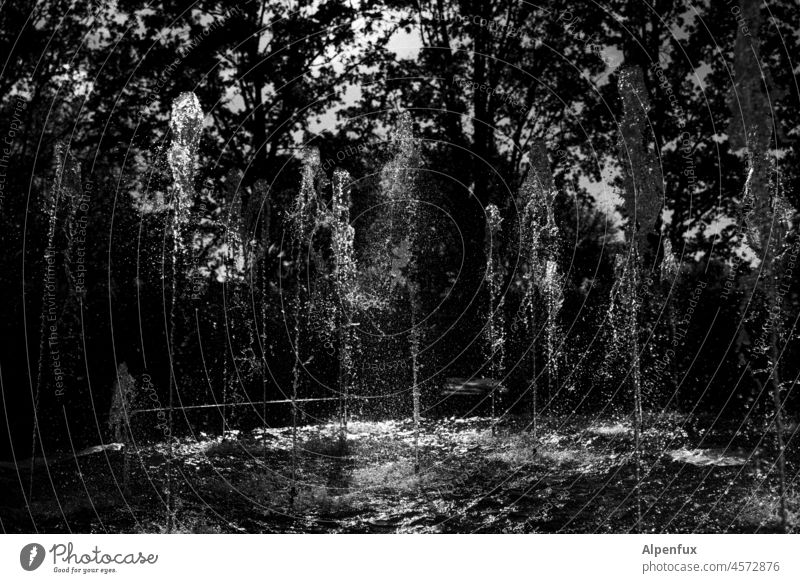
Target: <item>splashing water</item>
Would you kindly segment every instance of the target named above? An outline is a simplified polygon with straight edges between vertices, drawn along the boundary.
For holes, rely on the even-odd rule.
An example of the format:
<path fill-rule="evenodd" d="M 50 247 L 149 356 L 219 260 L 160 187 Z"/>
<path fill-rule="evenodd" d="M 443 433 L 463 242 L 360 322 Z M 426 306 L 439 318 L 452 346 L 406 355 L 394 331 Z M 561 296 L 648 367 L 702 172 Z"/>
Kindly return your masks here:
<path fill-rule="evenodd" d="M 563 280 L 556 261 L 549 259 L 545 263 L 545 267 L 541 279 L 540 288 L 544 297 L 544 304 L 546 312 L 545 329 L 548 378 L 548 395 L 550 399 L 557 387 L 560 370 L 559 363 L 561 351 L 562 335 L 558 316 L 563 304 L 563 295 L 562 288 Z"/>
<path fill-rule="evenodd" d="M 331 243 L 334 260 L 334 285 L 337 298 L 335 320 L 339 333 L 339 362 L 340 424 L 342 435 L 346 435 L 348 416 L 348 401 L 355 378 L 355 354 L 354 311 L 358 306 L 357 289 L 357 269 L 354 254 L 354 229 L 350 223 L 350 175 L 345 171 L 338 169 L 334 172 L 331 208 Z"/>
<path fill-rule="evenodd" d="M 519 234 L 521 259 L 525 269 L 522 280 L 522 295 L 520 312 L 523 316 L 525 326 L 530 337 L 534 337 L 538 331 L 539 312 L 543 311 L 546 345 L 545 351 L 548 393 L 551 397 L 558 374 L 558 348 L 562 343 L 559 313 L 563 302 L 562 283 L 558 265 L 559 230 L 555 220 L 554 206 L 557 194 L 550 169 L 545 146 L 542 142 L 537 142 L 532 146 L 529 156 L 530 170 L 521 188 L 522 208 L 519 220 Z M 537 350 L 534 345 L 528 348 L 530 356 L 532 408 L 533 412 L 532 431 L 536 433 L 538 388 Z"/>
<path fill-rule="evenodd" d="M 172 219 L 171 223 L 173 239 L 172 266 L 172 294 L 170 306 L 170 324 L 169 339 L 170 351 L 175 345 L 175 308 L 179 292 L 177 278 L 181 263 L 180 259 L 186 249 L 186 232 L 190 222 L 190 215 L 195 193 L 194 186 L 195 163 L 204 116 L 197 97 L 193 92 L 181 93 L 173 102 L 171 113 L 170 126 L 172 141 L 167 157 L 173 179 L 171 198 L 172 202 Z M 167 508 L 167 531 L 172 532 L 174 517 L 172 490 L 172 461 L 174 456 L 173 439 L 173 409 L 177 383 L 175 367 L 171 365 L 170 374 L 168 406 L 169 454 L 167 466 L 166 504 Z"/>
<path fill-rule="evenodd" d="M 392 156 L 381 171 L 381 192 L 387 208 L 388 221 L 385 226 L 383 249 L 391 250 L 391 256 L 385 256 L 379 259 L 380 269 L 388 275 L 389 281 L 384 294 L 395 294 L 403 287 L 409 308 L 409 341 L 412 403 L 415 437 L 415 471 L 419 469 L 419 453 L 418 440 L 421 412 L 420 353 L 422 341 L 422 331 L 418 323 L 420 316 L 420 293 L 418 281 L 418 261 L 416 250 L 419 234 L 419 211 L 417 174 L 420 163 L 420 156 L 409 112 L 401 112 L 395 131 L 390 135 Z M 403 317 L 402 312 L 395 317 Z"/>
<path fill-rule="evenodd" d="M 634 405 L 634 454 L 636 466 L 636 498 L 639 515 L 637 529 L 641 523 L 641 495 L 640 491 L 641 461 L 642 406 L 641 371 L 638 336 L 640 331 L 638 322 L 640 307 L 640 300 L 637 292 L 639 285 L 639 259 L 635 242 L 630 248 L 630 255 L 618 254 L 615 258 L 615 279 L 612 288 L 608 316 L 612 331 L 612 351 L 628 359 L 629 365 L 628 373 L 632 390 Z"/>
<path fill-rule="evenodd" d="M 172 140 L 168 155 L 168 161 L 173 177 L 172 202 L 173 212 L 173 225 L 176 248 L 182 249 L 185 243 L 181 231 L 188 225 L 194 196 L 194 184 L 195 164 L 204 116 L 197 97 L 193 92 L 186 92 L 181 94 L 173 101 L 171 113 L 170 126 Z"/>
<path fill-rule="evenodd" d="M 504 363 L 506 335 L 503 319 L 504 294 L 501 294 L 503 277 L 498 241 L 502 224 L 502 218 L 499 210 L 495 204 L 489 204 L 486 208 L 486 215 L 487 219 L 485 251 L 487 264 L 486 271 L 486 277 L 488 292 L 485 355 L 486 360 L 489 364 L 489 376 L 496 381 L 504 376 Z M 493 421 L 492 430 L 494 434 L 496 427 L 496 404 L 498 387 L 494 387 L 491 393 L 491 414 Z"/>
<path fill-rule="evenodd" d="M 303 284 L 304 278 L 301 272 L 301 264 L 307 253 L 311 254 L 313 234 L 320 220 L 322 211 L 316 187 L 316 181 L 320 173 L 320 157 L 318 148 L 307 148 L 303 154 L 303 160 L 301 184 L 291 210 L 286 216 L 291 238 L 292 259 L 296 273 L 296 286 L 293 301 L 293 340 L 294 362 L 292 376 L 291 408 L 292 412 L 292 472 L 290 501 L 294 504 L 298 452 L 297 443 L 297 421 L 298 413 L 297 402 L 301 381 L 301 371 L 303 367 L 302 354 L 301 319 L 304 313 L 308 318 L 309 298 L 310 290 Z"/>

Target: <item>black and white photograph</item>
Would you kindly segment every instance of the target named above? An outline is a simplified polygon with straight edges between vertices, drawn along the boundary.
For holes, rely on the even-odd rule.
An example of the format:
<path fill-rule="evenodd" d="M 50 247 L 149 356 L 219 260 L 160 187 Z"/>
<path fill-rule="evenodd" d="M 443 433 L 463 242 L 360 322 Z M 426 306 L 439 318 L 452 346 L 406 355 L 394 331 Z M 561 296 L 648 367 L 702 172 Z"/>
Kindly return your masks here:
<path fill-rule="evenodd" d="M 94 545 L 66 535 L 145 535 L 126 550 L 136 563 L 151 535 L 377 534 L 383 546 L 401 534 L 562 535 L 671 535 L 669 552 L 638 543 L 630 564 L 641 573 L 670 553 L 690 562 L 686 536 L 793 535 L 800 529 L 800 2 L 784 0 L 3 0 L 0 14 L 0 533 L 22 536 L 9 552 L 18 579 L 41 563 L 51 572 Z M 737 575 L 788 575 L 777 554 L 761 568 L 701 568 Z"/>

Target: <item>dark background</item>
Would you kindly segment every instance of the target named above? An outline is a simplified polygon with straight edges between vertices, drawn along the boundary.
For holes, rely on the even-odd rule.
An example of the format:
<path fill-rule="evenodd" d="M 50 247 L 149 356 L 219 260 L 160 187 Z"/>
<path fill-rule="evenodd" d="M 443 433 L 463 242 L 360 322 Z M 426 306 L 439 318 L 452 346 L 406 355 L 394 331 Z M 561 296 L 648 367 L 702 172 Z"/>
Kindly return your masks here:
<path fill-rule="evenodd" d="M 763 322 L 748 264 L 733 274 L 734 293 L 720 295 L 743 239 L 734 224 L 745 177 L 744 153 L 728 139 L 737 20 L 734 3 L 628 2 L 526 4 L 510 0 L 423 3 L 367 0 L 356 9 L 340 1 L 294 2 L 292 11 L 267 2 L 135 2 L 18 2 L 0 7 L 0 139 L 4 139 L 0 269 L 2 418 L 2 458 L 31 458 L 34 404 L 38 393 L 41 436 L 48 448 L 76 448 L 112 439 L 107 418 L 120 365 L 125 363 L 144 406 L 143 375 L 150 375 L 159 403 L 166 405 L 172 373 L 183 405 L 287 398 L 293 362 L 285 309 L 300 272 L 287 255 L 286 213 L 300 183 L 300 149 L 316 145 L 326 166 L 318 180 L 322 198 L 331 196 L 325 180 L 340 166 L 353 176 L 353 212 L 358 257 L 375 252 L 368 225 L 400 108 L 411 113 L 421 159 L 418 188 L 439 210 L 425 216 L 421 286 L 426 326 L 424 414 L 465 413 L 463 401 L 439 402 L 446 377 L 486 376 L 480 337 L 485 314 L 484 208 L 494 202 L 502 211 L 501 258 L 508 324 L 520 299 L 515 225 L 530 144 L 544 139 L 559 192 L 557 206 L 564 299 L 561 315 L 563 372 L 549 413 L 628 409 L 631 397 L 621 389 L 626 369 L 609 361 L 607 312 L 615 257 L 623 245 L 619 214 L 608 211 L 612 187 L 621 187 L 617 149 L 620 104 L 615 81 L 620 65 L 640 66 L 652 107 L 647 119 L 664 178 L 664 230 L 682 266 L 668 300 L 673 312 L 684 315 L 697 282 L 707 282 L 673 362 L 681 383 L 675 400 L 671 381 L 652 372 L 669 338 L 657 303 L 642 324 L 646 408 L 668 407 L 737 424 L 746 417 L 763 421 L 767 398 L 756 382 L 764 367 L 751 348 Z M 794 0 L 777 0 L 763 7 L 760 52 L 765 74 L 761 91 L 775 129 L 770 144 L 780 155 L 776 182 L 796 209 L 798 202 L 798 68 L 800 7 Z M 206 238 L 197 253 L 210 270 L 198 299 L 190 299 L 188 272 L 173 273 L 167 198 L 172 179 L 166 163 L 171 101 L 184 91 L 196 92 L 206 117 L 199 149 L 194 202 Z M 54 237 L 60 357 L 65 383 L 61 399 L 41 341 L 49 196 L 59 176 L 57 143 L 81 166 L 78 187 L 88 194 L 85 298 L 70 288 L 63 254 L 70 244 L 63 207 L 57 208 Z M 365 350 L 359 394 L 390 396 L 360 403 L 355 413 L 372 417 L 410 414 L 408 347 L 399 343 Z M 218 276 L 226 266 L 220 254 L 254 196 L 269 200 L 269 226 L 263 215 L 249 226 L 268 237 L 260 278 Z M 787 415 L 797 417 L 796 278 L 784 298 L 786 347 L 781 364 L 787 384 Z M 300 389 L 303 397 L 334 396 L 338 362 L 310 330 L 308 353 L 318 355 Z M 504 406 L 521 412 L 531 370 L 515 364 L 533 339 L 509 334 Z M 203 409 L 175 416 L 176 432 L 222 430 L 223 412 Z M 261 407 L 232 408 L 224 413 L 231 427 L 260 423 Z M 287 424 L 291 410 L 282 404 L 266 409 L 268 424 Z M 303 407 L 306 423 L 333 414 L 334 404 Z M 137 419 L 140 434 L 158 438 L 154 413 Z M 510 35 L 480 25 L 480 21 L 509 21 L 522 33 Z M 492 94 L 455 85 L 454 78 L 502 89 Z M 170 318 L 173 276 L 178 283 L 174 319 Z M 399 363 L 396 371 L 384 365 L 392 352 Z M 688 158 L 675 144 L 691 143 Z"/>

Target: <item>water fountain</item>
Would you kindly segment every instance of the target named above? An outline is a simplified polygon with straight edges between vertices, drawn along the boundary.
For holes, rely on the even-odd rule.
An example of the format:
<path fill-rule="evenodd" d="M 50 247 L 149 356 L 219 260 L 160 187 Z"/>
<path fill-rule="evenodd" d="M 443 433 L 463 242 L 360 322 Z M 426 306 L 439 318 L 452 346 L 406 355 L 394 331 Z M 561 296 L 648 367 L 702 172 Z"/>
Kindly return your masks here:
<path fill-rule="evenodd" d="M 558 374 L 559 347 L 562 342 L 559 321 L 559 312 L 563 302 L 561 278 L 558 265 L 559 230 L 555 221 L 554 206 L 557 193 L 550 169 L 545 146 L 540 140 L 532 146 L 529 155 L 530 170 L 521 188 L 522 206 L 519 221 L 520 254 L 524 267 L 520 313 L 530 338 L 535 338 L 539 332 L 538 327 L 539 313 L 543 312 L 546 349 L 546 371 L 549 402 Z M 532 415 L 531 431 L 535 436 L 537 428 L 538 372 L 537 365 L 537 348 L 533 345 L 528 348 L 530 360 Z"/>
<path fill-rule="evenodd" d="M 649 241 L 663 204 L 663 179 L 658 158 L 650 147 L 648 114 L 650 104 L 641 69 L 634 67 L 626 67 L 619 72 L 618 87 L 623 109 L 620 131 L 619 147 L 624 186 L 623 197 L 628 220 L 626 228 L 627 251 L 624 259 L 618 256 L 615 268 L 615 283 L 612 292 L 612 310 L 615 302 L 626 302 L 625 306 L 618 305 L 617 309 L 622 312 L 622 317 L 613 322 L 615 341 L 625 342 L 629 358 L 629 376 L 633 395 L 636 475 L 637 529 L 641 529 L 642 507 L 641 494 L 642 458 L 641 454 L 642 414 L 642 379 L 640 357 L 639 335 L 644 326 L 640 319 L 641 300 L 649 290 L 644 290 L 642 256 L 651 252 Z"/>
<path fill-rule="evenodd" d="M 502 290 L 504 276 L 500 259 L 500 248 L 499 239 L 502 223 L 502 218 L 499 210 L 495 204 L 489 204 L 486 209 L 486 217 L 487 221 L 485 245 L 486 265 L 486 277 L 488 297 L 485 333 L 485 358 L 488 363 L 488 373 L 490 378 L 497 381 L 504 377 L 505 342 L 506 338 L 504 314 L 505 295 Z M 496 404 L 499 384 L 495 383 L 491 391 L 491 403 L 492 435 L 496 434 Z"/>
<path fill-rule="evenodd" d="M 244 217 L 242 211 L 242 200 L 240 190 L 243 176 L 240 171 L 233 170 L 226 176 L 224 198 L 229 205 L 224 227 L 224 244 L 221 260 L 222 273 L 224 280 L 225 348 L 222 354 L 221 433 L 224 440 L 229 426 L 229 414 L 228 404 L 236 400 L 238 373 L 237 355 L 235 346 L 236 332 L 242 325 L 249 328 L 247 319 L 240 322 L 239 316 L 242 309 L 242 291 L 238 275 L 243 268 L 238 264 L 244 257 L 245 248 Z M 233 407 L 230 412 L 233 415 Z"/>
<path fill-rule="evenodd" d="M 172 260 L 169 343 L 170 352 L 174 356 L 175 338 L 175 310 L 179 295 L 178 274 L 185 264 L 187 245 L 190 232 L 191 210 L 194 203 L 195 193 L 194 185 L 195 165 L 204 116 L 197 97 L 193 92 L 182 93 L 173 101 L 170 121 L 171 143 L 167 157 L 173 180 L 171 191 L 171 230 L 173 245 L 171 256 Z M 178 387 L 174 360 L 171 358 L 168 405 L 168 437 L 169 451 L 166 476 L 167 531 L 171 532 L 174 525 L 174 518 L 172 489 L 174 452 L 173 433 L 173 413 L 174 401 Z"/>
<path fill-rule="evenodd" d="M 382 257 L 383 270 L 390 275 L 390 289 L 404 288 L 410 311 L 409 334 L 409 345 L 411 364 L 411 387 L 414 430 L 415 472 L 419 470 L 419 431 L 421 418 L 420 355 L 422 331 L 419 324 L 420 306 L 419 285 L 417 279 L 417 260 L 415 248 L 419 232 L 419 196 L 417 179 L 420 157 L 410 114 L 404 111 L 399 117 L 396 128 L 390 138 L 392 156 L 382 169 L 380 186 L 383 200 L 386 204 L 388 218 L 384 248 L 392 250 L 393 257 Z"/>
<path fill-rule="evenodd" d="M 307 148 L 303 156 L 301 184 L 291 210 L 286 217 L 291 239 L 291 257 L 296 275 L 296 285 L 291 303 L 292 307 L 292 340 L 294 356 L 294 362 L 292 370 L 291 406 L 292 426 L 292 469 L 290 495 L 290 501 L 293 506 L 296 492 L 297 474 L 297 431 L 298 411 L 297 402 L 304 365 L 302 358 L 304 347 L 301 331 L 303 327 L 301 322 L 304 317 L 308 318 L 309 297 L 311 290 L 304 283 L 303 266 L 311 253 L 313 235 L 318 225 L 321 208 L 316 186 L 317 179 L 320 173 L 320 160 L 319 151 L 315 148 Z M 306 276 L 310 277 L 311 266 L 307 265 Z"/>
<path fill-rule="evenodd" d="M 331 211 L 331 243 L 334 261 L 334 271 L 333 275 L 335 292 L 337 298 L 335 320 L 338 331 L 338 348 L 339 364 L 338 389 L 340 396 L 339 418 L 342 438 L 346 435 L 348 418 L 348 402 L 355 379 L 355 341 L 356 343 L 354 312 L 358 305 L 357 290 L 357 271 L 354 253 L 354 229 L 350 223 L 350 176 L 345 170 L 336 169 L 333 177 Z"/>
<path fill-rule="evenodd" d="M 171 143 L 167 156 L 169 166 L 172 173 L 173 183 L 171 196 L 173 241 L 178 254 L 186 250 L 187 233 L 192 215 L 195 191 L 194 185 L 195 167 L 204 116 L 197 96 L 191 92 L 181 93 L 173 102 L 170 121 Z"/>
<path fill-rule="evenodd" d="M 260 296 L 257 301 L 259 309 L 254 309 L 254 315 L 259 314 L 261 330 L 258 337 L 260 358 L 262 393 L 261 421 L 262 425 L 263 463 L 266 468 L 268 453 L 266 434 L 267 426 L 267 392 L 269 372 L 268 358 L 271 354 L 268 333 L 267 304 L 269 300 L 270 242 L 270 229 L 272 212 L 269 187 L 266 181 L 259 180 L 251 188 L 247 215 L 249 219 L 247 230 L 249 238 L 249 279 L 251 290 L 260 288 Z"/>
<path fill-rule="evenodd" d="M 614 277 L 609 307 L 608 318 L 612 333 L 612 346 L 609 352 L 627 360 L 629 368 L 627 374 L 629 379 L 633 396 L 633 412 L 635 479 L 636 479 L 635 489 L 637 505 L 637 529 L 641 524 L 642 506 L 640 488 L 642 472 L 641 444 L 642 426 L 642 389 L 639 344 L 639 326 L 640 298 L 638 293 L 639 287 L 639 260 L 635 245 L 631 245 L 631 255 L 618 254 L 615 258 Z"/>
<path fill-rule="evenodd" d="M 265 199 L 265 188 L 245 188 L 244 175 L 238 171 L 232 171 L 226 176 L 224 198 L 229 203 L 224 230 L 224 242 L 220 258 L 224 288 L 225 337 L 226 345 L 223 356 L 222 427 L 224 437 L 226 428 L 234 417 L 238 406 L 247 403 L 246 384 L 257 376 L 264 363 L 263 354 L 259 354 L 259 310 L 257 306 L 256 296 L 264 281 L 259 282 L 258 271 L 267 268 L 259 262 L 265 262 L 268 241 L 259 238 L 259 224 L 262 213 L 268 212 L 268 203 Z M 267 307 L 262 303 L 261 312 Z"/>

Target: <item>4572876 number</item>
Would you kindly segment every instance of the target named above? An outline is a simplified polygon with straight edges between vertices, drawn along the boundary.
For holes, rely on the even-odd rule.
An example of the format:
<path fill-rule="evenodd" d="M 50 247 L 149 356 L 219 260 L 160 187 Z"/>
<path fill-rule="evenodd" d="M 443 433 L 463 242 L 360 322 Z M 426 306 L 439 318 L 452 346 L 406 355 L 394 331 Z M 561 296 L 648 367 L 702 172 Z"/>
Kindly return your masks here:
<path fill-rule="evenodd" d="M 740 561 L 731 563 L 730 571 L 757 572 L 780 571 L 780 562 L 764 561 Z"/>

